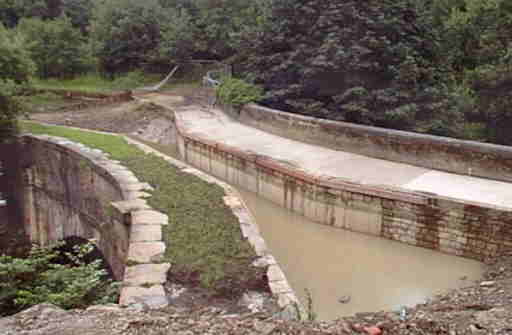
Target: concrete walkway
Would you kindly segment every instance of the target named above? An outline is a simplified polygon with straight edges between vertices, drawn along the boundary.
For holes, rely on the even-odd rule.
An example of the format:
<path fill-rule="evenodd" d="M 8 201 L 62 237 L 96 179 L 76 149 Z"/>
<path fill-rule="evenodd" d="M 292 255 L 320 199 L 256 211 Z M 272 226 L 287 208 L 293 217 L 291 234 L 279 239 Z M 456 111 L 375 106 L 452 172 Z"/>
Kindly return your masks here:
<path fill-rule="evenodd" d="M 172 109 L 176 112 L 177 121 L 186 132 L 195 136 L 266 156 L 301 169 L 311 174 L 318 176 L 347 179 L 362 184 L 391 186 L 416 191 L 435 193 L 442 196 L 488 204 L 498 206 L 512 208 L 512 185 L 509 183 L 468 176 L 453 174 L 364 156 L 308 144 L 270 134 L 254 128 L 243 125 L 231 119 L 218 109 L 209 109 L 204 106 L 187 104 L 183 97 L 157 94 L 151 94 L 143 97 L 153 102 Z"/>

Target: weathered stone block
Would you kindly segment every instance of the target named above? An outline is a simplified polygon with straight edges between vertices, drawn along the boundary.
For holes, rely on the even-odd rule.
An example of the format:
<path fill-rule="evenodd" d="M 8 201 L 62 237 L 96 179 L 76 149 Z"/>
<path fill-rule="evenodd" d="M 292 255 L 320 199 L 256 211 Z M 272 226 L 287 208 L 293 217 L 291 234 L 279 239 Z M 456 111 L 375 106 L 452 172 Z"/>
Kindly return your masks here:
<path fill-rule="evenodd" d="M 275 265 L 270 265 L 267 271 L 267 275 L 269 282 L 278 281 L 284 281 L 287 279 L 286 278 L 279 266 Z"/>
<path fill-rule="evenodd" d="M 161 301 L 156 308 L 163 308 L 168 306 L 168 302 L 164 288 L 162 285 L 155 285 L 147 288 L 143 287 L 123 287 L 121 291 L 119 304 L 123 306 L 127 306 L 133 304 L 140 303 L 147 304 L 147 302 L 154 301 L 157 299 Z M 164 302 L 161 298 L 165 298 L 165 304 Z"/>
<path fill-rule="evenodd" d="M 124 281 L 124 285 L 131 286 L 152 285 L 163 284 L 167 281 L 167 273 L 171 266 L 169 263 L 164 263 L 162 264 L 144 264 L 133 266 L 127 267 L 125 271 Z"/>
<path fill-rule="evenodd" d="M 130 240 L 132 242 L 149 242 L 162 241 L 162 227 L 159 225 L 132 225 L 131 229 Z"/>
<path fill-rule="evenodd" d="M 293 291 L 289 285 L 286 280 L 282 280 L 284 281 L 269 281 L 269 285 L 272 293 L 275 294 L 288 293 L 292 293 Z"/>
<path fill-rule="evenodd" d="M 132 225 L 168 225 L 168 216 L 159 212 L 151 210 L 143 210 L 132 212 Z"/>
<path fill-rule="evenodd" d="M 131 243 L 129 247 L 128 256 L 128 262 L 147 263 L 154 261 L 156 259 L 161 257 L 166 250 L 165 243 L 161 242 L 141 242 L 137 243 Z"/>
<path fill-rule="evenodd" d="M 134 199 L 130 200 L 113 202 L 110 204 L 115 208 L 121 213 L 123 214 L 128 213 L 135 211 L 141 210 L 148 209 L 150 208 L 145 200 L 139 199 Z"/>

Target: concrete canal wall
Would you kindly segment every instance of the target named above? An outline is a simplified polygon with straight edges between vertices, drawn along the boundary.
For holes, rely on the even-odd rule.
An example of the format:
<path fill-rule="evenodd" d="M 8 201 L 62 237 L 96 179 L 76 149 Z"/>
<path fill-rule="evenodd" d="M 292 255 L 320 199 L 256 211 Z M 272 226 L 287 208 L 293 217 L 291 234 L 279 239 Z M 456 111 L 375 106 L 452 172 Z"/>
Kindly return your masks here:
<path fill-rule="evenodd" d="M 186 132 L 180 125 L 179 117 L 176 117 L 174 137 L 171 142 L 175 142 L 183 159 L 188 163 L 232 184 L 254 192 L 261 196 L 317 222 L 353 231 L 379 236 L 417 246 L 478 260 L 483 260 L 512 246 L 512 209 L 496 207 L 490 205 L 443 197 L 425 192 L 416 192 L 397 188 L 363 185 L 344 180 L 315 177 L 285 163 L 208 140 Z M 456 147 L 445 151 L 455 152 Z M 303 133 L 308 133 L 308 129 L 302 129 Z"/>

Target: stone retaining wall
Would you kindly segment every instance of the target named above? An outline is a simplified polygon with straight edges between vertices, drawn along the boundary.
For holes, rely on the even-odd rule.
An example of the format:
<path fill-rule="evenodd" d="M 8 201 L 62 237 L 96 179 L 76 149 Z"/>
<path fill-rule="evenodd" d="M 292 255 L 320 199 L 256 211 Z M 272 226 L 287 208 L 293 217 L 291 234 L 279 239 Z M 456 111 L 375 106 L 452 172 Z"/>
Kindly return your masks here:
<path fill-rule="evenodd" d="M 24 178 L 21 197 L 25 229 L 31 240 L 43 245 L 69 237 L 77 236 L 94 242 L 102 252 L 110 267 L 116 280 L 123 280 L 120 304 L 145 303 L 160 307 L 168 304 L 163 285 L 166 281 L 170 264 L 161 262 L 161 257 L 165 251 L 165 245 L 162 239 L 162 226 L 167 224 L 167 216 L 152 210 L 143 199 L 150 195 L 144 191 L 150 189 L 149 185 L 140 183 L 132 173 L 100 151 L 87 148 L 82 145 L 58 137 L 25 135 L 21 139 L 23 151 L 20 164 Z"/>
<path fill-rule="evenodd" d="M 95 241 L 113 269 L 117 279 L 124 279 L 119 304 L 126 305 L 142 303 L 151 308 L 160 308 L 169 304 L 163 285 L 166 281 L 170 264 L 161 262 L 166 247 L 163 241 L 162 226 L 169 224 L 167 216 L 151 209 L 144 199 L 151 195 L 144 192 L 152 187 L 139 182 L 133 174 L 98 150 L 91 150 L 80 144 L 56 137 L 25 135 L 22 139 L 25 150 L 22 165 L 26 167 L 25 176 L 26 183 L 23 194 L 26 228 L 32 240 L 43 244 L 71 236 L 78 236 Z M 127 142 L 146 152 L 159 156 L 183 172 L 191 174 L 208 182 L 221 186 L 225 192 L 224 201 L 239 220 L 242 233 L 252 246 L 259 258 L 254 262 L 254 266 L 266 267 L 270 288 L 280 307 L 289 311 L 290 315 L 295 315 L 297 306 L 302 311 L 300 303 L 275 259 L 269 252 L 256 224 L 240 196 L 232 187 L 185 164 L 128 137 L 124 137 Z"/>
<path fill-rule="evenodd" d="M 482 177 L 504 181 L 512 181 L 512 148 L 510 147 L 422 134 L 320 119 L 280 111 L 267 108 L 254 104 L 249 104 L 238 112 L 228 107 L 222 107 L 226 112 L 241 123 L 281 136 L 304 142 L 362 155 L 424 167 L 431 169 Z"/>

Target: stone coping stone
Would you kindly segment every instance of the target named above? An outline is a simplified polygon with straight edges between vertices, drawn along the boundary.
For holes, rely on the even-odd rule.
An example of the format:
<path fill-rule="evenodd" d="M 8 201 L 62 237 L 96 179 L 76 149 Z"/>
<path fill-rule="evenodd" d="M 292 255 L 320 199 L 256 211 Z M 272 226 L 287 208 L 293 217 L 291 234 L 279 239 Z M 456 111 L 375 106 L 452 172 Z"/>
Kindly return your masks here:
<path fill-rule="evenodd" d="M 127 260 L 128 262 L 145 263 L 150 263 L 163 258 L 162 255 L 165 253 L 166 247 L 164 242 L 131 242 L 129 248 Z"/>
<path fill-rule="evenodd" d="M 124 201 L 112 202 L 111 205 L 115 208 L 121 213 L 129 213 L 133 211 L 140 210 L 148 209 L 150 208 L 147 204 L 147 203 L 144 199 L 140 199 L 136 198 L 138 199 L 133 199 Z"/>
<path fill-rule="evenodd" d="M 143 210 L 139 211 L 132 212 L 132 225 L 168 225 L 168 216 L 159 212 L 152 210 Z"/>
<path fill-rule="evenodd" d="M 130 238 L 130 242 L 149 242 L 162 241 L 163 236 L 161 226 L 157 225 L 132 225 Z"/>
<path fill-rule="evenodd" d="M 154 285 L 150 287 L 123 287 L 121 291 L 121 298 L 119 304 L 123 306 L 127 306 L 140 303 L 145 304 L 150 301 L 166 295 L 163 285 Z M 162 303 L 155 308 L 163 308 L 168 306 L 168 300 L 166 303 Z"/>
<path fill-rule="evenodd" d="M 127 267 L 125 272 L 124 281 L 124 286 L 140 286 L 164 284 L 167 279 L 167 273 L 172 265 L 168 263 L 163 263 L 161 264 L 143 264 L 132 266 Z"/>
<path fill-rule="evenodd" d="M 283 272 L 279 266 L 277 265 L 272 265 L 270 266 L 269 266 L 267 271 L 267 275 L 269 282 L 280 281 L 286 280 L 286 278 Z"/>

